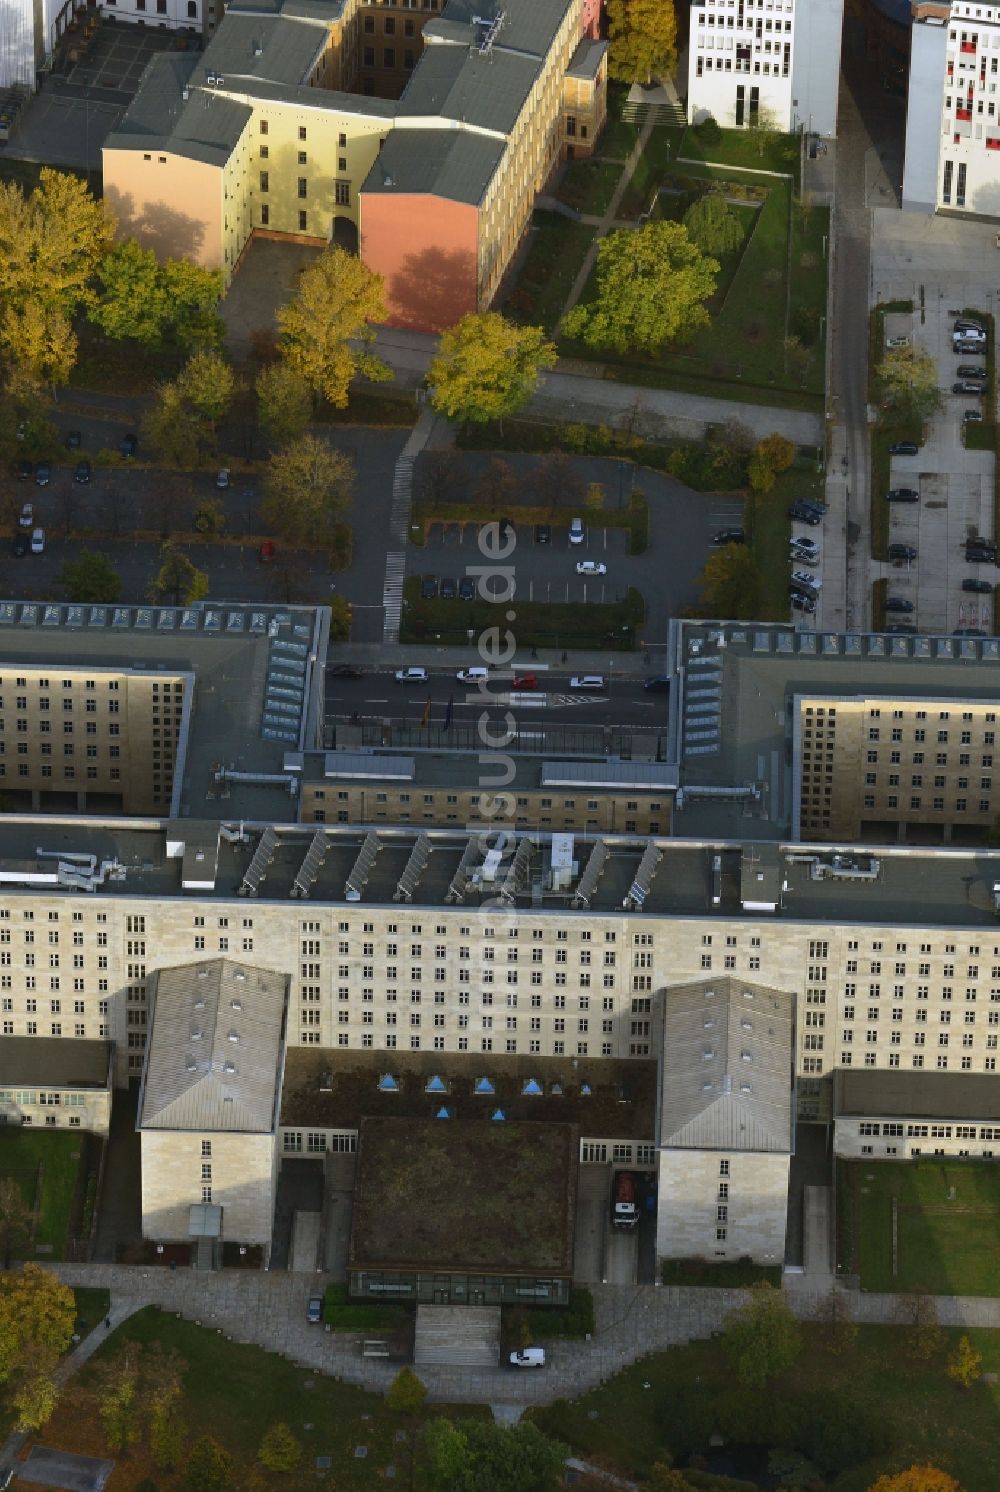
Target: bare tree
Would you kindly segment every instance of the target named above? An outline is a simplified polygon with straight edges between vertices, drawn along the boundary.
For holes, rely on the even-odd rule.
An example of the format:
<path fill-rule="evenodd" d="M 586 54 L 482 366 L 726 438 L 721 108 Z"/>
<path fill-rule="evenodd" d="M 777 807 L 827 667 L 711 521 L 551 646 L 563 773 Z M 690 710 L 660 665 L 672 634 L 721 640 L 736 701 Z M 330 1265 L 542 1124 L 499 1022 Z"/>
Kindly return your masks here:
<path fill-rule="evenodd" d="M 467 474 L 464 457 L 453 448 L 431 451 L 419 464 L 416 479 L 416 495 L 420 503 L 435 506 L 457 501 L 463 494 L 466 486 Z"/>
<path fill-rule="evenodd" d="M 585 488 L 574 460 L 564 452 L 556 451 L 544 455 L 537 463 L 532 474 L 532 484 L 538 503 L 552 510 L 559 508 L 579 508 L 583 504 Z"/>

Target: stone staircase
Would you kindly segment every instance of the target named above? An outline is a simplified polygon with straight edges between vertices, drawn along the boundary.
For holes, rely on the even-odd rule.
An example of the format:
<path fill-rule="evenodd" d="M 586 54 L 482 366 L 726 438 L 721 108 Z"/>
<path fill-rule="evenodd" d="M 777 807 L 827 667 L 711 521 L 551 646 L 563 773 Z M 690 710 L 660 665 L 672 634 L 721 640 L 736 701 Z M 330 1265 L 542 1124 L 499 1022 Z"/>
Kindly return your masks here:
<path fill-rule="evenodd" d="M 455 1365 L 475 1367 L 496 1367 L 499 1361 L 501 1312 L 497 1307 L 446 1306 L 419 1305 L 417 1311 L 414 1350 L 415 1366 L 434 1364 Z"/>
<path fill-rule="evenodd" d="M 674 126 L 683 127 L 687 121 L 683 105 L 679 102 L 647 102 L 627 100 L 622 109 L 622 120 L 642 126 L 649 118 L 653 126 Z"/>

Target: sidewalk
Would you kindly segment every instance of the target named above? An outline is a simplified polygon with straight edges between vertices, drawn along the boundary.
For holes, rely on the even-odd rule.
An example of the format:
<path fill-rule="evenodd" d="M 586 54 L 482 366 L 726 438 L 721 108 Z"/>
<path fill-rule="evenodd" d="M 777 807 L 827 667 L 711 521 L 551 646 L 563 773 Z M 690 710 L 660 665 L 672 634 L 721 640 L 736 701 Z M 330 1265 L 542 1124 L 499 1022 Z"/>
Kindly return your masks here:
<path fill-rule="evenodd" d="M 54 1272 L 67 1283 L 111 1288 L 115 1314 L 155 1304 L 222 1331 L 236 1341 L 256 1343 L 309 1369 L 331 1373 L 374 1392 L 384 1393 L 399 1365 L 361 1357 L 361 1335 L 329 1333 L 308 1325 L 305 1315 L 307 1299 L 318 1290 L 320 1277 L 232 1270 L 213 1273 L 111 1265 L 55 1265 Z M 745 1302 L 746 1291 L 690 1287 L 594 1286 L 596 1329 L 592 1341 L 557 1341 L 547 1345 L 549 1368 L 544 1374 L 514 1374 L 507 1370 L 427 1366 L 421 1372 L 432 1400 L 523 1406 L 586 1393 L 646 1354 L 709 1336 L 723 1327 L 726 1316 Z M 1000 1328 L 1000 1299 L 938 1296 L 934 1299 L 941 1325 Z M 864 1324 L 900 1324 L 899 1312 L 905 1296 L 870 1294 L 844 1289 L 853 1317 Z M 799 1282 L 785 1293 L 790 1307 L 801 1321 L 814 1320 L 830 1292 Z"/>
<path fill-rule="evenodd" d="M 667 651 L 662 646 L 647 651 L 573 650 L 564 663 L 562 650 L 554 649 L 537 649 L 537 656 L 528 648 L 519 648 L 509 667 L 515 673 L 571 670 L 575 673 L 601 673 L 605 676 L 637 678 L 654 676 L 661 671 L 657 661 Z M 351 643 L 349 647 L 350 662 L 373 670 L 381 668 L 394 670 L 412 664 L 414 652 L 413 644 L 402 645 L 386 643 Z M 429 669 L 440 668 L 454 672 L 456 651 L 452 646 L 436 647 L 421 641 L 419 648 L 419 658 Z M 339 648 L 348 646 L 332 643 L 329 652 L 329 662 L 337 662 Z"/>

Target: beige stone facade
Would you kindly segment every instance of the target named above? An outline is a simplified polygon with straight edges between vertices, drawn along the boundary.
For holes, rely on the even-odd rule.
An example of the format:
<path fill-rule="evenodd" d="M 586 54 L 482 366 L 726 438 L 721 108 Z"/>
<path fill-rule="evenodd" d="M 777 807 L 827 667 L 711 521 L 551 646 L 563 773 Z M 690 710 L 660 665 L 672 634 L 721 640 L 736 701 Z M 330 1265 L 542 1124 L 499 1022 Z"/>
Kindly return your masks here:
<path fill-rule="evenodd" d="M 222 1208 L 222 1238 L 249 1244 L 269 1245 L 271 1238 L 276 1147 L 274 1135 L 227 1134 L 210 1131 L 204 1133 L 145 1130 L 142 1135 L 142 1236 L 155 1241 L 185 1241 L 189 1240 L 191 1207 L 206 1201 Z"/>
<path fill-rule="evenodd" d="M 799 816 L 801 837 L 852 843 L 860 839 L 905 838 L 907 825 L 935 826 L 941 840 L 988 829 L 996 820 L 1000 798 L 994 786 L 1000 783 L 996 704 L 979 700 L 798 695 L 795 699 L 795 738 L 800 770 Z"/>
<path fill-rule="evenodd" d="M 0 889 L 0 986 L 2 1034 L 115 1039 L 119 1082 L 141 1071 L 146 1025 L 146 969 L 228 952 L 290 975 L 288 1043 L 297 1046 L 649 1057 L 654 996 L 666 985 L 723 972 L 793 991 L 798 1001 L 796 1070 L 804 1078 L 829 1074 L 837 1065 L 995 1073 L 1000 1035 L 1000 929 L 791 920 L 774 918 L 520 911 L 514 916 L 455 906 L 317 904 L 215 897 L 119 894 L 107 886 L 97 898 L 79 902 L 57 892 L 21 893 Z"/>
<path fill-rule="evenodd" d="M 658 1257 L 677 1258 L 737 1259 L 749 1256 L 759 1263 L 779 1264 L 783 1262 L 788 1193 L 789 1155 L 675 1149 L 660 1151 L 656 1251 Z"/>
<path fill-rule="evenodd" d="M 193 682 L 189 675 L 165 671 L 152 674 L 139 670 L 15 663 L 0 666 L 0 790 L 17 801 L 27 793 L 34 808 L 54 794 L 69 795 L 69 800 L 83 812 L 94 795 L 106 809 L 112 800 L 124 814 L 169 813 L 177 752 Z"/>

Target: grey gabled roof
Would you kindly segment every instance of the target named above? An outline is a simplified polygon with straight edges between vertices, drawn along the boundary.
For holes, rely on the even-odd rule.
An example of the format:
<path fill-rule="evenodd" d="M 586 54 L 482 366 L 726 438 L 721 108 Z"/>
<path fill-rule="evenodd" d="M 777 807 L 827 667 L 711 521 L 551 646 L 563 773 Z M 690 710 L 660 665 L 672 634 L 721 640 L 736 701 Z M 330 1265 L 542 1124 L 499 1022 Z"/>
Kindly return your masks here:
<path fill-rule="evenodd" d="M 220 958 L 155 971 L 149 982 L 150 1028 L 137 1123 L 140 1130 L 169 1130 L 222 1131 L 268 1134 L 274 1132 L 283 1066 L 285 1009 L 288 983 L 286 975 Z"/>
<path fill-rule="evenodd" d="M 434 195 L 475 206 L 481 202 L 506 148 L 505 141 L 481 135 L 462 133 L 452 130 L 393 130 L 374 164 L 362 188 L 365 194 L 387 195 L 409 193 Z"/>
<path fill-rule="evenodd" d="M 462 26 L 470 28 L 470 38 L 479 36 L 480 28 L 472 26 L 475 17 L 490 18 L 502 9 L 505 19 L 497 34 L 494 50 L 506 49 L 543 55 L 551 44 L 573 0 L 498 0 L 492 4 L 487 0 L 447 0 L 441 18 L 455 28 Z"/>
<path fill-rule="evenodd" d="M 663 997 L 663 1053 L 660 1143 L 662 1147 L 787 1153 L 791 1151 L 794 1032 L 794 998 L 790 993 L 725 977 L 666 988 Z"/>
<path fill-rule="evenodd" d="M 537 56 L 497 52 L 483 57 L 466 49 L 447 45 L 427 46 L 397 106 L 397 117 L 402 120 L 412 116 L 440 116 L 472 126 L 505 134 L 510 133 L 540 71 L 541 61 Z"/>

